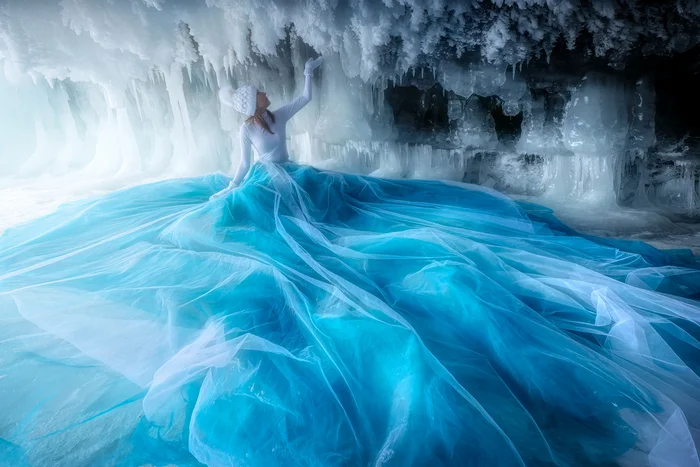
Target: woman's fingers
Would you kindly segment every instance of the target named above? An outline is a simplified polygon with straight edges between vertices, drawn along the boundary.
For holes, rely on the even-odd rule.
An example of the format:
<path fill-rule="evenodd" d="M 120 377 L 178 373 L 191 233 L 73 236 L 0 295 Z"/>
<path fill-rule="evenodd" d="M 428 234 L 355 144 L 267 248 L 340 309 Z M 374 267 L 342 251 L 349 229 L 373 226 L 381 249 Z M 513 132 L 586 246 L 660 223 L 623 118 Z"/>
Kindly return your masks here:
<path fill-rule="evenodd" d="M 320 56 L 315 59 L 313 59 L 309 58 L 306 63 L 305 66 L 305 71 L 309 71 L 313 70 L 319 66 L 324 62 L 324 60 L 323 56 Z"/>
<path fill-rule="evenodd" d="M 319 56 L 319 57 L 312 61 L 312 64 L 313 68 L 316 68 L 321 65 L 324 61 L 324 60 L 323 56 Z"/>
<path fill-rule="evenodd" d="M 230 186 L 212 195 L 211 196 L 209 199 L 210 201 L 221 197 L 227 194 L 232 191 L 233 187 Z"/>

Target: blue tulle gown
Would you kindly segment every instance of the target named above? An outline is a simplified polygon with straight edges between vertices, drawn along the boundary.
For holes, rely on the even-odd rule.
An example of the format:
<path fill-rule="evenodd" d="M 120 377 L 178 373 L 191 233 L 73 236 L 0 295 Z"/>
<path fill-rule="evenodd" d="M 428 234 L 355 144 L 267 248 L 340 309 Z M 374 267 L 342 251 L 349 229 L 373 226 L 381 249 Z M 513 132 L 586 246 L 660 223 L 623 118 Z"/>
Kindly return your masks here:
<path fill-rule="evenodd" d="M 696 258 L 682 251 L 662 252 L 642 243 L 608 241 L 576 235 L 541 207 L 517 202 L 484 188 L 430 181 L 391 181 L 322 171 L 290 163 L 281 165 L 257 164 L 241 187 L 223 198 L 208 200 L 230 180 L 221 174 L 149 184 L 62 206 L 55 214 L 7 230 L 0 239 L 0 460 L 10 466 L 486 466 L 697 466 L 700 436 L 700 271 Z"/>

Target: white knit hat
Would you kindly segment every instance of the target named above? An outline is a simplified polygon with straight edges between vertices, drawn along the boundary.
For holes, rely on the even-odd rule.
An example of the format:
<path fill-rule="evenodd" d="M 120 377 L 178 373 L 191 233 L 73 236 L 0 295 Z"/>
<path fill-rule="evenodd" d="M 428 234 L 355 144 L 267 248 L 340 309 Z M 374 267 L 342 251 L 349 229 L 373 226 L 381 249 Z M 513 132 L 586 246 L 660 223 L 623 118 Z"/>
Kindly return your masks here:
<path fill-rule="evenodd" d="M 219 92 L 219 98 L 224 104 L 247 116 L 251 116 L 255 114 L 257 106 L 257 89 L 251 85 L 246 85 L 238 88 L 237 90 L 233 91 L 231 87 L 227 86 L 222 87 Z"/>

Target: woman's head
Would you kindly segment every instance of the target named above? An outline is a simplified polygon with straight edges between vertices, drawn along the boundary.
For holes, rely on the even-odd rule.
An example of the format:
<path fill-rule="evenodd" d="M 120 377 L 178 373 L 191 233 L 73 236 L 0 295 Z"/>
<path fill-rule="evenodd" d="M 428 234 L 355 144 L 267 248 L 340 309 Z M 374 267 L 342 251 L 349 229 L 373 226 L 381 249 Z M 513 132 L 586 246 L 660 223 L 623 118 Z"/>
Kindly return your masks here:
<path fill-rule="evenodd" d="M 273 124 L 275 120 L 274 114 L 268 110 L 270 103 L 266 93 L 261 91 L 257 91 L 256 96 L 256 109 L 255 114 L 246 120 L 246 124 L 254 123 L 260 126 L 267 132 L 271 134 L 274 134 L 265 120 L 264 117 L 265 113 Z"/>
<path fill-rule="evenodd" d="M 220 100 L 226 105 L 247 116 L 246 123 L 256 123 L 268 132 L 274 134 L 263 117 L 266 113 L 271 122 L 275 122 L 274 114 L 267 109 L 270 103 L 265 92 L 261 92 L 251 85 L 246 85 L 234 90 L 227 86 L 222 87 L 219 93 Z"/>
<path fill-rule="evenodd" d="M 261 91 L 257 91 L 256 100 L 256 113 L 261 114 L 269 107 L 270 103 L 266 93 Z"/>
<path fill-rule="evenodd" d="M 246 85 L 240 87 L 234 91 L 230 86 L 223 86 L 219 92 L 219 97 L 222 103 L 249 117 L 257 112 L 257 89 L 251 85 Z"/>

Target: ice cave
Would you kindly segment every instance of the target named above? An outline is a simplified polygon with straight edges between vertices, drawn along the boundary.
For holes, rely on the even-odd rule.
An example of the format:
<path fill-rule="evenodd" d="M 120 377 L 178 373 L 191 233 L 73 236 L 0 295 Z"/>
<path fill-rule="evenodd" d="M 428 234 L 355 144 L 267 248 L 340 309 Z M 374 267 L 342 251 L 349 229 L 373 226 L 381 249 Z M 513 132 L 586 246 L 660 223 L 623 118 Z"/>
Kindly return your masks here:
<path fill-rule="evenodd" d="M 700 466 L 700 146 L 700 0 L 0 0 L 0 233 L 0 376 L 0 466 L 363 466 L 367 465 Z M 296 168 L 272 176 L 252 167 L 248 180 L 271 184 L 254 195 L 245 184 L 232 200 L 206 201 L 237 171 L 242 151 L 239 129 L 245 118 L 218 98 L 219 89 L 247 85 L 266 93 L 274 109 L 304 92 L 309 78 L 313 97 L 286 126 L 286 147 Z M 395 254 L 407 259 L 422 249 L 431 255 L 419 269 L 375 265 Z M 269 206 L 276 215 L 254 215 L 254 202 L 267 203 L 266 192 L 280 191 Z M 176 201 L 192 196 L 219 207 L 206 213 Z M 500 325 L 478 317 L 483 296 Z M 509 317 L 522 306 L 546 324 Z M 317 192 L 302 180 L 320 176 L 328 186 Z M 556 248 L 535 236 L 543 232 L 560 234 Z M 245 224 L 239 233 L 224 230 L 222 218 Z M 227 270 L 205 284 L 191 274 Z M 325 60 L 311 75 L 305 63 L 319 55 Z M 575 265 L 576 276 L 557 273 L 563 263 Z M 256 240 L 231 240 L 259 228 Z M 441 187 L 422 198 L 416 193 L 424 187 Z M 547 263 L 524 257 L 538 250 Z M 445 301 L 466 307 L 458 315 Z M 342 209 L 330 202 L 350 196 Z M 249 294 L 270 294 L 265 304 Z M 536 346 L 523 335 L 541 335 Z M 458 205 L 464 188 L 472 197 Z"/>

